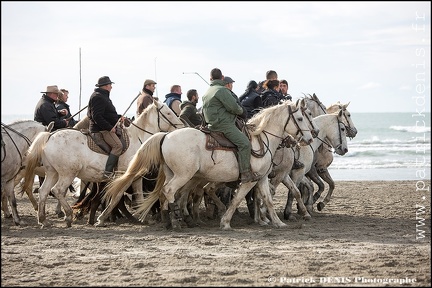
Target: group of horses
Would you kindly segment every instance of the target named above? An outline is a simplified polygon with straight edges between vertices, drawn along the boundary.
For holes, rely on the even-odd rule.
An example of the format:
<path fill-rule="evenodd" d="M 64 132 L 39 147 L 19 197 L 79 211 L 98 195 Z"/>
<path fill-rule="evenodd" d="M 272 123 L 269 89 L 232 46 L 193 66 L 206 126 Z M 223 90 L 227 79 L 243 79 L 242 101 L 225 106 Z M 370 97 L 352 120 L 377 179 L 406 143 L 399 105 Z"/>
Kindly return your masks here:
<path fill-rule="evenodd" d="M 278 105 L 263 109 L 246 122 L 242 128 L 251 140 L 252 147 L 251 168 L 262 177 L 256 182 L 240 183 L 235 147 L 209 147 L 207 142 L 213 137 L 197 128 L 188 127 L 164 104 L 156 100 L 150 105 L 127 127 L 123 127 L 124 137 L 128 145 L 119 159 L 116 178 L 105 183 L 103 190 L 99 188 L 99 204 L 103 204 L 104 209 L 94 226 L 105 226 L 108 218 L 125 198 L 125 192 L 132 189 L 133 199 L 131 207 L 134 217 L 143 222 L 158 204 L 161 219 L 168 228 L 180 229 L 184 220 L 189 225 L 195 225 L 199 218 L 199 207 L 205 194 L 209 195 L 218 205 L 221 218 L 220 229 L 231 229 L 231 220 L 236 209 L 249 193 L 253 192 L 254 210 L 254 220 L 261 225 L 287 226 L 279 219 L 272 201 L 277 187 L 282 182 L 288 189 L 284 219 L 295 220 L 291 206 L 295 197 L 299 213 L 306 219 L 310 219 L 314 204 L 319 198 L 324 189 L 322 179 L 329 184 L 330 189 L 325 200 L 317 205 L 319 211 L 329 202 L 334 185 L 327 168 L 333 160 L 332 151 L 342 156 L 348 152 L 347 137 L 355 137 L 357 132 L 346 105 L 338 103 L 326 108 L 320 101 L 314 93 L 294 102 L 286 101 Z M 73 220 L 73 211 L 65 197 L 66 191 L 76 178 L 80 178 L 82 186 L 89 183 L 101 183 L 105 181 L 102 173 L 108 153 L 91 147 L 91 137 L 75 127 L 50 132 L 50 128 L 33 121 L 22 121 L 2 126 L 2 207 L 5 217 L 10 217 L 7 202 L 12 210 L 15 225 L 23 225 L 17 212 L 14 188 L 21 179 L 22 185 L 20 189 L 32 197 L 31 192 L 36 171 L 43 169 L 45 179 L 39 189 L 39 199 L 35 208 L 38 212 L 38 222 L 41 227 L 49 226 L 45 211 L 46 201 L 49 194 L 55 195 L 64 211 L 66 226 L 71 227 Z M 216 195 L 214 187 L 219 187 L 227 182 L 236 185 L 235 192 L 226 207 Z M 143 184 L 149 174 L 156 175 L 154 186 L 144 194 Z M 305 164 L 301 169 L 291 169 L 295 157 Z M 11 162 L 19 163 L 13 170 L 8 168 Z M 318 191 L 314 194 L 314 186 L 311 181 L 318 185 Z M 88 189 L 82 189 L 81 193 L 86 194 Z"/>

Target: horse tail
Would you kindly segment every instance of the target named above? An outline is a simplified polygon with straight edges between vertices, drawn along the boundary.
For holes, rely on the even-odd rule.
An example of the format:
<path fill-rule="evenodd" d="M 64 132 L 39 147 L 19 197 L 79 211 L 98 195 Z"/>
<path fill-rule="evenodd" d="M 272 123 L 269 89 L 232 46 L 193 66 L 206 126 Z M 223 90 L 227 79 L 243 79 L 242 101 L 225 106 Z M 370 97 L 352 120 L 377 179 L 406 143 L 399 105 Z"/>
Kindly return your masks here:
<path fill-rule="evenodd" d="M 24 178 L 24 182 L 22 186 L 23 191 L 31 191 L 34 181 L 35 175 L 35 171 L 36 167 L 41 166 L 42 153 L 51 134 L 50 132 L 40 132 L 30 146 L 26 154 L 25 159 Z"/>
<path fill-rule="evenodd" d="M 163 202 L 161 198 L 163 196 L 162 189 L 164 186 L 165 181 L 166 177 L 163 169 L 159 169 L 159 170 L 155 187 L 150 193 L 147 193 L 145 198 L 139 203 L 138 204 L 136 209 L 134 215 L 139 215 L 138 219 L 143 222 L 147 215 L 152 209 L 153 206 L 159 199 L 161 204 Z"/>
<path fill-rule="evenodd" d="M 124 192 L 135 180 L 135 179 L 152 171 L 160 166 L 163 161 L 161 150 L 161 142 L 167 133 L 158 132 L 144 142 L 135 154 L 124 174 L 108 184 L 104 190 L 102 200 L 106 203 L 111 203 L 111 200 L 116 199 L 119 194 Z"/>

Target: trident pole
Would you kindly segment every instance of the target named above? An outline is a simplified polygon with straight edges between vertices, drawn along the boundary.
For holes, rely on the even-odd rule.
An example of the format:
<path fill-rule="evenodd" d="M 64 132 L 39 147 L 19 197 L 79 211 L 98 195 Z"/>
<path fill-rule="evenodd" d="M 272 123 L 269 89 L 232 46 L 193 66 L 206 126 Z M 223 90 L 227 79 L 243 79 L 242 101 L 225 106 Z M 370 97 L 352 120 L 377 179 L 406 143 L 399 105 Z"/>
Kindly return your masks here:
<path fill-rule="evenodd" d="M 199 76 L 203 81 L 207 83 L 207 85 L 211 85 L 197 72 L 183 72 L 183 74 L 195 74 Z"/>
<path fill-rule="evenodd" d="M 80 112 L 84 109 L 81 109 L 81 100 L 82 88 L 81 71 L 81 46 L 79 49 L 79 81 L 80 85 L 79 98 L 79 110 L 80 108 L 79 112 Z M 79 113 L 78 120 L 79 121 L 80 119 L 80 115 Z"/>

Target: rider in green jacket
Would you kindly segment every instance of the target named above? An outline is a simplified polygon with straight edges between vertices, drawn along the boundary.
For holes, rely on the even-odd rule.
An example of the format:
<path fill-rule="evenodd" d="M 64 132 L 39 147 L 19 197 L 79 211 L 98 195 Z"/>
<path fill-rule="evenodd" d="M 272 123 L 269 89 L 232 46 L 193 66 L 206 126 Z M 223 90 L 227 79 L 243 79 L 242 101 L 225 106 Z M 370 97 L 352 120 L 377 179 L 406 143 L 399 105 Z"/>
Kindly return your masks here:
<path fill-rule="evenodd" d="M 235 124 L 237 115 L 244 115 L 244 109 L 231 94 L 230 90 L 225 86 L 224 78 L 220 69 L 214 68 L 211 72 L 211 83 L 209 88 L 202 98 L 203 100 L 203 106 L 202 110 L 204 118 L 210 130 L 213 131 L 223 132 L 226 138 L 227 138 L 238 147 L 238 158 L 240 175 L 240 179 L 243 183 L 256 181 L 260 179 L 259 175 L 252 173 L 250 161 L 251 157 L 251 144 L 247 136 L 240 131 Z"/>

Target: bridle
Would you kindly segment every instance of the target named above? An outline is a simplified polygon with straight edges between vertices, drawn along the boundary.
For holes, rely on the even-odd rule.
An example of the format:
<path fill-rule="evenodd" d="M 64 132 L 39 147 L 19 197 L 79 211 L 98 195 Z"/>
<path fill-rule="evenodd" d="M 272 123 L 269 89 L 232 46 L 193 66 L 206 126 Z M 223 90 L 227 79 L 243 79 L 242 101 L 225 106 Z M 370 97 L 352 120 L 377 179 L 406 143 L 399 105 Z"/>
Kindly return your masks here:
<path fill-rule="evenodd" d="M 346 114 L 346 108 L 339 106 L 340 108 L 343 112 L 343 116 L 346 121 L 347 124 L 346 124 L 342 122 L 347 130 L 346 133 L 347 137 L 349 137 L 351 139 L 355 137 L 354 132 L 354 128 L 352 128 L 348 119 L 348 116 Z"/>

